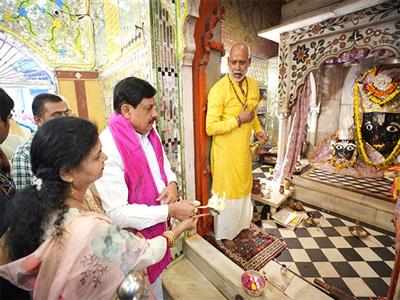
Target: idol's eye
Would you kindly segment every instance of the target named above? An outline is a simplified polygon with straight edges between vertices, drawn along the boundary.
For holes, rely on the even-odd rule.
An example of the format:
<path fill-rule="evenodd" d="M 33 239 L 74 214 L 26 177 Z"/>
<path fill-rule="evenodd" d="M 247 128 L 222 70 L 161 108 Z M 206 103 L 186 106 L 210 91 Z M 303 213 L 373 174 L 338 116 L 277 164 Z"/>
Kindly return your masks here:
<path fill-rule="evenodd" d="M 334 145 L 334 148 L 337 150 L 342 150 L 344 148 L 342 144 L 340 143 L 338 143 Z"/>
<path fill-rule="evenodd" d="M 391 132 L 389 133 L 393 133 L 399 131 L 399 127 L 395 125 L 390 125 L 386 127 L 386 131 Z"/>
<path fill-rule="evenodd" d="M 348 145 L 346 148 L 347 151 L 354 151 L 355 150 L 355 146 L 353 145 Z"/>
<path fill-rule="evenodd" d="M 371 122 L 367 122 L 365 125 L 365 129 L 369 131 L 371 131 L 373 128 L 373 124 L 372 126 Z"/>

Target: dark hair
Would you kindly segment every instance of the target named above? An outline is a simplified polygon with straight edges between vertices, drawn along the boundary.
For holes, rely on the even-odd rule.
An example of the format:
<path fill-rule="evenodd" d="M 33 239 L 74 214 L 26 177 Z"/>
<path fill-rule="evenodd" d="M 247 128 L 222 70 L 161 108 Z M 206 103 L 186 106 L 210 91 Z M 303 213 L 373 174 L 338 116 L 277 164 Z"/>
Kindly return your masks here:
<path fill-rule="evenodd" d="M 61 102 L 62 98 L 57 95 L 48 93 L 43 93 L 35 96 L 32 103 L 32 112 L 34 116 L 42 116 L 44 112 L 44 107 L 45 103 L 50 102 L 54 103 Z"/>
<path fill-rule="evenodd" d="M 155 88 L 148 82 L 142 79 L 134 77 L 127 77 L 119 82 L 115 87 L 113 95 L 113 104 L 115 112 L 121 112 L 121 106 L 125 103 L 131 104 L 135 109 L 144 98 L 150 98 L 155 96 L 156 92 Z"/>
<path fill-rule="evenodd" d="M 5 122 L 7 121 L 7 118 L 11 111 L 14 107 L 14 102 L 10 96 L 1 88 L 0 89 L 0 119 Z"/>
<path fill-rule="evenodd" d="M 62 224 L 64 215 L 67 209 L 64 203 L 70 192 L 70 184 L 62 180 L 60 176 L 60 170 L 70 170 L 78 167 L 89 154 L 98 141 L 97 127 L 89 121 L 73 117 L 64 117 L 50 120 L 38 129 L 33 139 L 30 152 L 32 171 L 42 182 L 40 190 L 35 186 L 27 186 L 13 198 L 15 204 L 13 213 L 12 222 L 6 241 L 10 257 L 14 260 L 30 254 L 40 246 L 46 225 L 55 227 L 57 236 L 62 234 Z M 48 223 L 55 213 L 57 217 L 53 224 Z"/>

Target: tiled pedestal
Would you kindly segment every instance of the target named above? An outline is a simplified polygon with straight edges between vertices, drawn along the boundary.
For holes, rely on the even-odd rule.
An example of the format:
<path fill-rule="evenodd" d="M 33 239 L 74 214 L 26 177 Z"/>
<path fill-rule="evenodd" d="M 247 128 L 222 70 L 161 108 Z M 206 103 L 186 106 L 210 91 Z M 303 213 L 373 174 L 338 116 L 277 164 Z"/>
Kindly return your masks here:
<path fill-rule="evenodd" d="M 339 188 L 326 184 L 318 182 L 299 176 L 294 175 L 292 183 L 294 187 L 293 197 L 304 202 L 351 218 L 357 220 L 370 224 L 389 231 L 394 232 L 394 227 L 392 222 L 395 203 L 373 198 L 373 197 L 350 191 Z"/>

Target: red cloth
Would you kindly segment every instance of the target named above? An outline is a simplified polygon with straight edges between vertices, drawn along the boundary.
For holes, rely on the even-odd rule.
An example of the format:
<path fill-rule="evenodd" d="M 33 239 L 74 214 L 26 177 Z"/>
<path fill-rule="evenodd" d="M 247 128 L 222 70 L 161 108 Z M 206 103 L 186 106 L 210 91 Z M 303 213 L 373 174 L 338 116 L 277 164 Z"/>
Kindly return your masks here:
<path fill-rule="evenodd" d="M 129 191 L 128 200 L 129 204 L 145 204 L 151 206 L 161 205 L 156 199 L 160 195 L 154 180 L 144 151 L 142 147 L 141 143 L 131 122 L 118 113 L 114 113 L 110 116 L 109 123 L 110 130 L 120 154 L 124 165 L 124 174 L 126 183 Z M 153 127 L 148 136 L 155 152 L 161 175 L 163 180 L 166 185 L 168 184 L 166 175 L 164 169 L 164 160 L 161 142 Z M 162 260 L 158 263 L 148 267 L 148 274 L 150 283 L 153 283 L 170 262 L 171 258 L 170 251 L 167 250 L 166 254 Z M 163 234 L 166 229 L 166 223 L 162 222 L 145 229 L 138 231 L 146 238 L 152 238 Z"/>

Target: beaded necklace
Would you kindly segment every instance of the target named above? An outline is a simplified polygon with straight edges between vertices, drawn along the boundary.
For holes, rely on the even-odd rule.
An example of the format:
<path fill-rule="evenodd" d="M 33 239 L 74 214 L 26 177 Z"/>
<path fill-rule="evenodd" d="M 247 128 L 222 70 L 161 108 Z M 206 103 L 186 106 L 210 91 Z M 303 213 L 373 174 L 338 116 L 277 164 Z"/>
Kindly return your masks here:
<path fill-rule="evenodd" d="M 236 97 L 241 104 L 244 105 L 247 103 L 247 98 L 249 89 L 247 79 L 247 77 L 244 78 L 246 79 L 244 79 L 246 83 L 247 89 L 245 93 L 244 94 L 244 104 L 237 93 L 233 83 L 229 75 L 227 75 L 231 86 L 234 92 Z"/>

